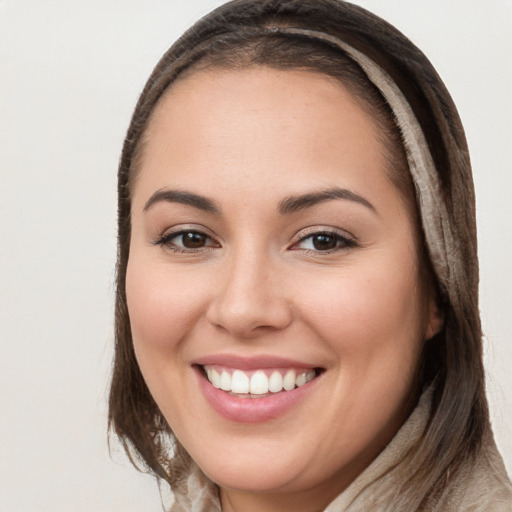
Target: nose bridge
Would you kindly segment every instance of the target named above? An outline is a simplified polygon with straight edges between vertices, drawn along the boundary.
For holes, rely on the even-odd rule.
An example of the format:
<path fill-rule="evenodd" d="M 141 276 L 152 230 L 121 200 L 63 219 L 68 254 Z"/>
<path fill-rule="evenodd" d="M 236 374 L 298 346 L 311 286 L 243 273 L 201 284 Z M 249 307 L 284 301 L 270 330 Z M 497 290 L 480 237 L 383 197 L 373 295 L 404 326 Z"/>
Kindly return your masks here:
<path fill-rule="evenodd" d="M 262 327 L 277 329 L 281 329 L 287 326 L 291 319 L 291 312 L 283 290 L 279 283 L 277 264 L 264 247 L 258 247 L 256 243 L 247 241 L 232 250 L 225 262 L 223 270 L 219 275 L 219 285 L 209 311 L 209 318 L 211 322 L 224 328 L 239 337 L 251 337 L 260 332 Z"/>

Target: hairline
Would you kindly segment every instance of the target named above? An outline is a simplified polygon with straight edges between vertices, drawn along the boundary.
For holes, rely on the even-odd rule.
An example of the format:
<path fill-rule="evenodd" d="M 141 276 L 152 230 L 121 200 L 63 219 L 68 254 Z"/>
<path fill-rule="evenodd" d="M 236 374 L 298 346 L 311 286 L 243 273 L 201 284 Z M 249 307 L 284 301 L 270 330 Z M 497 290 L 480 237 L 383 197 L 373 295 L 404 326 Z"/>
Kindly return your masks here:
<path fill-rule="evenodd" d="M 170 95 L 177 84 L 190 78 L 196 74 L 222 72 L 242 72 L 255 69 L 266 69 L 287 72 L 297 71 L 321 76 L 346 90 L 354 101 L 368 116 L 370 121 L 375 126 L 376 140 L 382 148 L 387 176 L 399 192 L 399 197 L 410 215 L 417 218 L 419 213 L 412 183 L 410 180 L 408 186 L 404 185 L 404 172 L 411 178 L 403 143 L 400 139 L 400 148 L 396 147 L 396 142 L 392 140 L 381 114 L 375 115 L 377 109 L 363 96 L 349 80 L 343 80 L 338 76 L 306 65 L 288 66 L 280 66 L 267 63 L 250 62 L 246 64 L 230 65 L 226 63 L 212 62 L 207 53 L 198 60 L 191 63 L 169 82 L 151 108 L 145 125 L 142 129 L 133 151 L 132 164 L 129 169 L 128 186 L 131 194 L 141 170 L 144 151 L 151 133 L 151 126 L 153 118 L 160 104 Z M 397 131 L 401 131 L 393 117 L 392 121 Z M 367 79 L 368 87 L 373 87 L 371 81 Z M 390 108 L 390 116 L 394 115 Z M 406 169 L 400 168 L 405 165 Z M 355 66 L 360 66 L 354 62 Z"/>

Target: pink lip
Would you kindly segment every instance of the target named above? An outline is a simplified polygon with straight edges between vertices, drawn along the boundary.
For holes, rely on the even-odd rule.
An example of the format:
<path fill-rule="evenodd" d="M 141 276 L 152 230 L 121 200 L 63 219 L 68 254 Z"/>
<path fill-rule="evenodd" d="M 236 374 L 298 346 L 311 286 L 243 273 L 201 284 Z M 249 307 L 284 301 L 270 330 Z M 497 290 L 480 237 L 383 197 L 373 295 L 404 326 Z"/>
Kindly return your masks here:
<path fill-rule="evenodd" d="M 242 357 L 230 354 L 220 354 L 203 357 L 192 363 L 200 366 L 211 365 L 215 365 L 239 369 L 247 371 L 270 368 L 296 368 L 311 369 L 316 366 L 304 363 L 290 359 L 273 356 Z"/>
<path fill-rule="evenodd" d="M 207 379 L 199 366 L 194 365 L 193 369 L 195 370 L 199 385 L 206 399 L 215 411 L 227 420 L 242 423 L 255 423 L 267 421 L 278 417 L 284 414 L 305 398 L 316 386 L 317 382 L 321 376 L 291 391 L 284 391 L 260 398 L 244 398 L 235 396 L 214 387 Z M 246 370 L 260 368 L 265 368 L 269 366 L 268 358 L 266 365 L 253 365 L 254 361 L 246 362 L 247 366 L 240 366 L 240 362 L 228 361 L 222 357 L 222 364 Z M 297 362 L 289 361 L 285 364 L 283 359 L 275 359 L 273 364 L 277 367 L 288 366 L 297 367 Z M 210 359 L 203 364 L 219 364 L 218 359 L 214 362 Z M 301 366 L 305 368 L 311 368 L 311 366 Z"/>

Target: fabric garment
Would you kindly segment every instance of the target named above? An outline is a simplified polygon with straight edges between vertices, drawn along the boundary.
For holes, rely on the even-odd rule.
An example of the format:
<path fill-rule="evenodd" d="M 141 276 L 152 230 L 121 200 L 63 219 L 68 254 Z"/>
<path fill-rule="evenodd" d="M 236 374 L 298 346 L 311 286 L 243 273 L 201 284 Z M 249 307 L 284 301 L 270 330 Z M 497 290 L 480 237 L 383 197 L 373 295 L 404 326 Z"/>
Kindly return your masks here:
<path fill-rule="evenodd" d="M 326 508 L 324 512 L 394 512 L 394 488 L 389 485 L 393 478 L 393 473 L 401 470 L 400 464 L 407 452 L 421 436 L 426 427 L 431 408 L 432 389 L 428 388 L 422 395 L 418 404 L 408 419 L 387 446 L 366 470 Z M 435 504 L 426 508 L 424 512 L 512 512 L 512 486 L 508 479 L 502 459 L 497 450 L 490 432 L 476 461 L 468 460 L 466 465 L 454 480 L 447 485 L 442 496 L 437 497 Z M 205 477 L 195 465 L 179 493 L 173 495 L 162 490 L 165 507 L 168 512 L 222 512 L 216 486 Z"/>

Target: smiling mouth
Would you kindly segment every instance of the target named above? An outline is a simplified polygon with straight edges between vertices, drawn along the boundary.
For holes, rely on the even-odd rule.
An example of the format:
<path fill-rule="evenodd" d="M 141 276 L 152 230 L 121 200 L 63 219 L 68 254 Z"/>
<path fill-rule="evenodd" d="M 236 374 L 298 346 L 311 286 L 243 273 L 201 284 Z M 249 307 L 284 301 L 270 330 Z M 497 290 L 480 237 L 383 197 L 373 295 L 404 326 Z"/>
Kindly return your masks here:
<path fill-rule="evenodd" d="M 262 398 L 274 395 L 279 393 L 292 391 L 297 388 L 301 387 L 315 379 L 323 370 L 321 368 L 301 369 L 286 369 L 282 368 L 276 369 L 261 369 L 250 371 L 224 367 L 216 365 L 203 365 L 201 368 L 203 374 L 213 387 L 223 391 L 230 395 L 242 398 Z"/>

